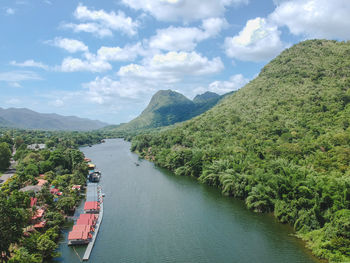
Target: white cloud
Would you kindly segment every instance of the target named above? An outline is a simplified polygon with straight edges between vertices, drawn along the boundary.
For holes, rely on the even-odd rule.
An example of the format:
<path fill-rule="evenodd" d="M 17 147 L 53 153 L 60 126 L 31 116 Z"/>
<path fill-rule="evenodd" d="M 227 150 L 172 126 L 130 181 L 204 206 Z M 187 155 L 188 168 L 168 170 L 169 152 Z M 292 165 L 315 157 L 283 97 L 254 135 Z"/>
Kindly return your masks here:
<path fill-rule="evenodd" d="M 112 36 L 113 34 L 111 30 L 110 29 L 100 25 L 101 24 L 95 23 L 82 23 L 78 24 L 70 23 L 64 23 L 60 26 L 63 28 L 72 29 L 75 33 L 84 32 L 91 33 L 97 36 L 102 38 L 108 36 Z"/>
<path fill-rule="evenodd" d="M 47 42 L 57 47 L 64 49 L 70 53 L 82 52 L 86 52 L 88 51 L 88 47 L 82 42 L 78 40 L 72 39 L 56 37 L 53 41 L 49 41 Z"/>
<path fill-rule="evenodd" d="M 27 60 L 23 62 L 21 62 L 11 61 L 10 64 L 14 66 L 23 67 L 33 67 L 40 68 L 46 70 L 50 69 L 49 68 L 49 67 L 41 62 L 37 62 L 33 60 Z"/>
<path fill-rule="evenodd" d="M 123 3 L 132 8 L 138 10 L 142 10 L 148 12 L 152 15 L 159 20 L 164 21 L 184 21 L 188 22 L 190 21 L 199 20 L 212 17 L 218 17 L 223 15 L 227 7 L 234 5 L 241 4 L 247 4 L 249 0 L 122 0 Z"/>
<path fill-rule="evenodd" d="M 217 57 L 210 60 L 195 52 L 169 52 L 165 54 L 158 54 L 149 59 L 145 60 L 142 65 L 134 64 L 130 64 L 119 69 L 118 76 L 126 78 L 136 78 L 159 82 L 172 83 L 178 82 L 189 76 L 197 76 L 211 74 L 221 71 L 224 67 L 221 59 Z"/>
<path fill-rule="evenodd" d="M 226 20 L 221 18 L 211 18 L 203 21 L 202 25 L 202 29 L 194 27 L 175 27 L 171 26 L 165 29 L 161 29 L 157 30 L 157 34 L 150 39 L 149 44 L 150 48 L 154 48 L 159 49 L 170 51 L 190 51 L 196 48 L 197 43 L 204 40 L 217 35 L 227 24 Z"/>
<path fill-rule="evenodd" d="M 200 92 L 202 93 L 206 91 L 209 91 L 214 92 L 218 94 L 223 94 L 240 89 L 242 87 L 249 82 L 249 79 L 245 78 L 242 74 L 237 74 L 230 77 L 229 81 L 215 81 L 209 84 L 210 85 L 206 88 L 201 88 L 195 89 L 196 93 Z"/>
<path fill-rule="evenodd" d="M 37 73 L 30 71 L 11 71 L 7 72 L 0 72 L 0 81 L 13 82 L 18 82 L 30 80 L 42 80 L 42 79 Z"/>
<path fill-rule="evenodd" d="M 15 14 L 15 10 L 12 8 L 6 8 L 6 13 L 7 15 L 11 15 Z"/>
<path fill-rule="evenodd" d="M 117 98 L 130 99 L 135 99 L 139 98 L 143 95 L 149 94 L 151 90 L 149 87 L 133 81 L 120 81 L 114 80 L 107 76 L 102 78 L 98 77 L 93 81 L 83 84 L 83 87 L 88 90 L 87 92 L 88 96 L 87 97 L 93 102 L 100 104 L 104 104 L 112 102 Z"/>
<path fill-rule="evenodd" d="M 262 61 L 266 61 L 271 59 L 280 53 L 286 46 L 280 39 L 280 32 L 276 26 L 267 22 L 266 19 L 258 17 L 254 19 L 247 21 L 246 25 L 239 34 L 233 37 L 229 37 L 225 39 L 225 46 L 226 54 L 230 57 L 245 61 L 253 61 L 257 62 Z"/>
<path fill-rule="evenodd" d="M 143 54 L 144 52 L 143 48 L 141 44 L 142 43 L 138 43 L 134 45 L 128 45 L 123 48 L 116 46 L 118 47 L 107 47 L 103 46 L 97 51 L 97 55 L 99 59 L 107 61 L 131 61 L 135 60 L 138 56 Z"/>
<path fill-rule="evenodd" d="M 294 0 L 292 1 L 283 1 L 276 8 L 269 18 L 280 26 L 287 26 L 292 34 L 305 36 L 311 38 L 332 38 L 350 40 L 350 5 L 349 0 Z"/>
<path fill-rule="evenodd" d="M 89 29 L 92 33 L 96 33 L 96 28 L 104 30 L 104 33 L 99 36 L 105 35 L 109 35 L 111 32 L 111 30 L 118 31 L 122 32 L 128 35 L 132 36 L 137 34 L 137 29 L 139 25 L 138 22 L 134 21 L 131 17 L 127 17 L 122 11 L 118 11 L 117 15 L 114 11 L 109 12 L 109 13 L 103 10 L 91 10 L 82 4 L 79 4 L 74 13 L 74 15 L 78 20 L 83 21 L 94 21 L 94 24 L 88 23 L 90 24 L 84 24 L 84 26 L 80 26 L 80 31 L 84 31 L 83 27 L 87 33 Z M 78 28 L 77 26 L 73 26 L 73 28 Z"/>
<path fill-rule="evenodd" d="M 84 60 L 77 58 L 68 57 L 63 60 L 61 66 L 58 67 L 58 70 L 65 72 L 75 72 L 82 71 L 97 72 L 101 72 L 109 70 L 113 69 L 112 68 L 112 67 L 108 62 L 95 58 L 97 57 L 91 54 L 87 54 L 87 59 Z"/>

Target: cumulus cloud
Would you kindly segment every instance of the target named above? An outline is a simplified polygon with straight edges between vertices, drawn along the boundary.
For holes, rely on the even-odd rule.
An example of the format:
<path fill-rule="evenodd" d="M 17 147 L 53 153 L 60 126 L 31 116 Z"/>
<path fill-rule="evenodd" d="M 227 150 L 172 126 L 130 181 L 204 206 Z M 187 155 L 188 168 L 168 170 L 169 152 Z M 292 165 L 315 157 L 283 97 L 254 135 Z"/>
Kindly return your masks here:
<path fill-rule="evenodd" d="M 286 46 L 280 39 L 280 32 L 276 26 L 272 24 L 268 23 L 266 19 L 260 17 L 250 20 L 248 20 L 245 26 L 239 34 L 233 37 L 229 37 L 225 39 L 225 48 L 226 54 L 230 57 L 245 61 L 252 61 L 257 62 L 262 61 L 266 61 L 271 59 L 281 52 Z"/>
<path fill-rule="evenodd" d="M 145 95 L 150 93 L 152 89 L 148 86 L 142 85 L 136 81 L 125 81 L 115 80 L 107 76 L 101 78 L 97 76 L 95 80 L 88 83 L 83 84 L 83 88 L 87 89 L 88 98 L 93 102 L 100 104 L 105 104 L 113 101 L 117 98 L 128 99 L 136 99 L 144 96 Z"/>
<path fill-rule="evenodd" d="M 7 72 L 0 72 L 0 81 L 13 82 L 18 82 L 32 80 L 42 80 L 42 79 L 37 73 L 30 71 L 11 71 Z"/>
<path fill-rule="evenodd" d="M 141 65 L 135 64 L 131 64 L 121 67 L 117 74 L 121 77 L 128 78 L 136 78 L 160 82 L 173 83 L 178 82 L 188 76 L 197 76 L 211 74 L 221 71 L 224 67 L 221 59 L 217 57 L 211 60 L 195 52 L 169 52 L 165 54 L 158 54 L 147 60 Z"/>
<path fill-rule="evenodd" d="M 76 33 L 83 32 L 91 33 L 97 36 L 102 38 L 107 36 L 111 36 L 114 34 L 113 33 L 110 29 L 103 26 L 97 23 L 82 23 L 78 24 L 70 23 L 63 23 L 61 26 L 62 28 L 71 29 Z"/>
<path fill-rule="evenodd" d="M 226 20 L 221 18 L 211 18 L 203 21 L 201 28 L 193 27 L 175 27 L 171 26 L 165 29 L 161 29 L 157 30 L 157 34 L 151 38 L 148 45 L 152 48 L 160 49 L 170 51 L 179 51 L 177 50 L 190 51 L 196 48 L 197 43 L 204 40 L 217 35 L 227 24 Z"/>
<path fill-rule="evenodd" d="M 97 55 L 99 59 L 107 61 L 131 61 L 135 60 L 138 56 L 144 54 L 144 51 L 142 46 L 141 43 L 138 43 L 134 45 L 128 45 L 123 48 L 117 46 L 115 47 L 109 47 L 103 46 L 97 51 Z"/>
<path fill-rule="evenodd" d="M 119 31 L 124 33 L 130 36 L 137 35 L 137 29 L 139 25 L 137 21 L 133 21 L 131 17 L 126 16 L 121 10 L 116 13 L 114 11 L 108 12 L 101 9 L 99 10 L 92 10 L 82 4 L 79 4 L 74 13 L 75 18 L 86 23 L 75 24 L 71 23 L 63 24 L 63 27 L 72 29 L 76 32 L 89 32 L 97 35 L 101 37 L 107 36 L 111 36 L 113 31 Z"/>
<path fill-rule="evenodd" d="M 83 59 L 69 57 L 65 58 L 62 62 L 61 66 L 58 67 L 58 71 L 69 72 L 87 71 L 92 72 L 101 72 L 109 70 L 113 69 L 112 68 L 112 66 L 107 62 L 99 59 L 95 56 L 91 54 L 87 54 L 86 59 L 82 60 Z"/>
<path fill-rule="evenodd" d="M 37 62 L 33 60 L 27 60 L 23 62 L 21 62 L 11 61 L 10 64 L 14 66 L 23 67 L 33 67 L 40 68 L 46 70 L 50 69 L 49 68 L 49 67 L 41 62 Z"/>
<path fill-rule="evenodd" d="M 238 74 L 231 76 L 229 80 L 227 81 L 215 81 L 209 84 L 208 89 L 207 87 L 206 91 L 211 91 L 220 94 L 222 94 L 240 89 L 242 87 L 249 82 L 249 79 L 245 78 L 242 74 Z"/>
<path fill-rule="evenodd" d="M 212 17 L 218 17 L 223 15 L 227 7 L 240 4 L 247 4 L 248 0 L 179 0 L 122 0 L 122 2 L 133 9 L 146 11 L 152 15 L 157 19 L 163 21 L 190 21 L 199 20 Z"/>
<path fill-rule="evenodd" d="M 276 8 L 269 18 L 280 26 L 287 26 L 292 34 L 305 36 L 311 38 L 328 38 L 343 39 L 347 40 L 350 39 L 350 5 L 348 0 L 334 0 L 330 1 L 326 0 L 295 0 L 291 1 L 282 1 Z"/>
<path fill-rule="evenodd" d="M 49 41 L 47 42 L 57 47 L 64 49 L 70 53 L 82 52 L 86 52 L 88 51 L 88 47 L 82 42 L 78 40 L 72 39 L 56 37 L 53 41 Z"/>

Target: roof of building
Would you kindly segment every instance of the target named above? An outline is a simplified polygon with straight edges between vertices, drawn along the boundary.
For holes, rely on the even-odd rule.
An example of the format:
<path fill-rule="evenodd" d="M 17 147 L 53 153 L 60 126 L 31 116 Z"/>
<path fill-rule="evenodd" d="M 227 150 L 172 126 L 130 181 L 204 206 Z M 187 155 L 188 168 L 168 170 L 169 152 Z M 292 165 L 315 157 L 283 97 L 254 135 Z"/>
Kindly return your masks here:
<path fill-rule="evenodd" d="M 68 236 L 68 240 L 87 240 L 88 238 L 88 232 L 84 231 L 71 231 Z"/>
<path fill-rule="evenodd" d="M 37 179 L 38 183 L 37 185 L 42 186 L 48 182 L 47 180 L 43 179 Z"/>
<path fill-rule="evenodd" d="M 86 218 L 79 218 L 76 223 L 76 225 L 87 225 L 89 226 L 94 225 L 93 220 Z"/>
<path fill-rule="evenodd" d="M 45 210 L 41 208 L 39 209 L 37 209 L 33 217 L 32 216 L 32 220 L 35 220 L 42 217 L 44 214 Z"/>
<path fill-rule="evenodd" d="M 93 221 L 97 220 L 98 216 L 97 214 L 80 214 L 79 218 L 84 219 L 86 219 L 95 220 Z"/>
<path fill-rule="evenodd" d="M 99 206 L 97 201 L 87 201 L 86 203 L 85 201 L 84 210 L 95 210 L 99 209 Z"/>
<path fill-rule="evenodd" d="M 72 231 L 84 231 L 89 232 L 91 228 L 91 225 L 74 225 Z"/>
<path fill-rule="evenodd" d="M 37 198 L 35 197 L 31 197 L 30 200 L 30 207 L 31 207 L 35 206 L 37 202 Z"/>
<path fill-rule="evenodd" d="M 44 228 L 46 224 L 46 221 L 42 221 L 38 223 L 33 226 L 35 228 Z"/>

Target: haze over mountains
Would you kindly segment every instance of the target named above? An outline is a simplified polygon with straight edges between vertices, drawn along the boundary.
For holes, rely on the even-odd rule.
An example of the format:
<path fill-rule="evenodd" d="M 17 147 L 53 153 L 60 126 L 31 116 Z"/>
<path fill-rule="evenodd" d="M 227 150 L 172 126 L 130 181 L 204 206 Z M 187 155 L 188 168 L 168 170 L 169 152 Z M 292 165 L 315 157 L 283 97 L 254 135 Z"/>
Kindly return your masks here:
<path fill-rule="evenodd" d="M 177 92 L 170 90 L 161 90 L 154 94 L 145 110 L 136 118 L 129 122 L 130 123 L 123 124 L 116 128 L 117 130 L 136 131 L 141 129 L 156 128 L 170 125 L 190 119 L 201 114 L 216 105 L 225 95 L 221 96 L 212 92 L 207 92 L 197 96 L 192 100 Z"/>
<path fill-rule="evenodd" d="M 24 108 L 12 108 L 6 109 L 0 108 L 0 126 L 4 127 L 19 128 L 28 129 L 51 130 L 84 131 L 97 129 L 102 128 L 108 125 L 108 124 L 100 121 L 83 118 L 72 116 L 63 116 L 56 114 L 50 114 L 40 113 Z"/>

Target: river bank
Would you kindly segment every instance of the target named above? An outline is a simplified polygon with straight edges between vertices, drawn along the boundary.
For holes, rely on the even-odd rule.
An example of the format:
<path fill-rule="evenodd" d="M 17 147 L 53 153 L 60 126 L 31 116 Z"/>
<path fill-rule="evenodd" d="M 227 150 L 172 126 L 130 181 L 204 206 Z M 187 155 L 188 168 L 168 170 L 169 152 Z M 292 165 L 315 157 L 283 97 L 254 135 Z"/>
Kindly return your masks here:
<path fill-rule="evenodd" d="M 314 263 L 319 261 L 313 257 L 298 239 L 292 236 L 293 232 L 288 226 L 282 225 L 269 215 L 254 213 L 246 209 L 243 202 L 223 196 L 217 189 L 197 183 L 193 178 L 178 176 L 157 167 L 153 163 L 138 158 L 136 154 L 130 152 L 130 144 L 120 139 L 114 139 L 102 144 L 81 148 L 85 155 L 92 159 L 104 176 L 100 183 L 106 195 L 104 199 L 104 218 L 90 260 L 92 262 L 235 262 L 243 263 L 248 262 L 274 263 L 289 262 Z M 59 251 L 61 255 L 60 262 L 80 262 L 74 250 L 65 244 L 61 244 Z"/>

